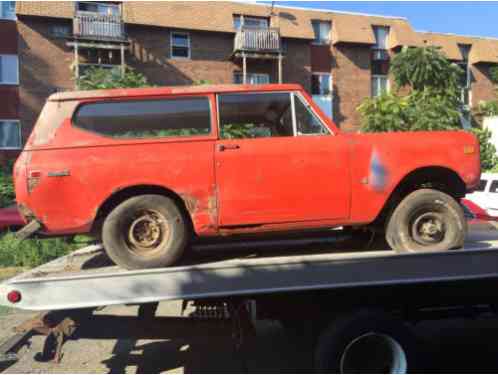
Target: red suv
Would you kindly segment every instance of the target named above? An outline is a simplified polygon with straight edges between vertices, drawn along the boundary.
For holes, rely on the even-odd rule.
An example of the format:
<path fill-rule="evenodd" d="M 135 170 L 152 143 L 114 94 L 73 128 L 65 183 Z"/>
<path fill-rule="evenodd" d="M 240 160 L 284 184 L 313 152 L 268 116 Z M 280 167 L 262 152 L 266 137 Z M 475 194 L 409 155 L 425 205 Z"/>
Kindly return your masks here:
<path fill-rule="evenodd" d="M 209 236 L 343 226 L 370 226 L 386 233 L 387 242 L 397 251 L 444 250 L 462 246 L 467 226 L 458 200 L 478 184 L 480 175 L 479 146 L 475 137 L 464 131 L 450 132 L 371 134 L 343 134 L 320 110 L 300 85 L 255 85 L 238 85 L 129 89 L 58 93 L 49 98 L 15 167 L 15 184 L 19 208 L 28 224 L 25 231 L 56 235 L 94 232 L 101 234 L 105 249 L 116 263 L 127 268 L 145 268 L 171 265 L 181 256 L 192 236 Z"/>

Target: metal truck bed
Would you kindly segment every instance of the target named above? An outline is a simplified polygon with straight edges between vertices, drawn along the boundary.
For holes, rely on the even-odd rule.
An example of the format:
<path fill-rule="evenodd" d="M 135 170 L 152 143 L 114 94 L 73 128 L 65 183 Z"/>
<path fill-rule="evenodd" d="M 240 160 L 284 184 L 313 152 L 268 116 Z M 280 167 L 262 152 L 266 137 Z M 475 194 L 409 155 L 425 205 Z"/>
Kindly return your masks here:
<path fill-rule="evenodd" d="M 26 272 L 0 284 L 0 305 L 32 310 L 52 310 L 82 308 L 121 304 L 131 304 L 180 299 L 198 299 L 210 297 L 242 296 L 283 292 L 381 285 L 410 284 L 432 282 L 498 278 L 498 240 L 474 241 L 470 239 L 463 250 L 444 252 L 397 254 L 391 251 L 380 250 L 372 251 L 278 254 L 245 252 L 242 256 L 224 252 L 222 260 L 212 257 L 175 267 L 159 269 L 129 271 L 109 264 L 100 245 L 90 246 Z M 14 290 L 20 292 L 21 300 L 14 304 L 7 300 L 7 294 Z"/>

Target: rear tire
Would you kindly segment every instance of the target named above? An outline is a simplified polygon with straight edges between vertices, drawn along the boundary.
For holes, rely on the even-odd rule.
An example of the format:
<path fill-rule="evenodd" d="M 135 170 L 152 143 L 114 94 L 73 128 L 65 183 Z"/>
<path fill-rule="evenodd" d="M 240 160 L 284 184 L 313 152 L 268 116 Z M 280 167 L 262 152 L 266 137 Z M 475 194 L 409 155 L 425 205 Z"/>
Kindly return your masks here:
<path fill-rule="evenodd" d="M 109 257 L 118 265 L 127 269 L 159 268 L 173 265 L 183 254 L 188 242 L 188 231 L 184 216 L 174 201 L 167 197 L 159 195 L 140 195 L 126 200 L 113 209 L 105 219 L 102 229 L 102 239 L 104 247 Z"/>
<path fill-rule="evenodd" d="M 386 240 L 392 249 L 399 252 L 441 251 L 463 247 L 467 229 L 467 225 L 462 208 L 454 198 L 440 191 L 429 189 L 419 189 L 406 196 L 395 209 L 388 221 L 386 229 Z"/>

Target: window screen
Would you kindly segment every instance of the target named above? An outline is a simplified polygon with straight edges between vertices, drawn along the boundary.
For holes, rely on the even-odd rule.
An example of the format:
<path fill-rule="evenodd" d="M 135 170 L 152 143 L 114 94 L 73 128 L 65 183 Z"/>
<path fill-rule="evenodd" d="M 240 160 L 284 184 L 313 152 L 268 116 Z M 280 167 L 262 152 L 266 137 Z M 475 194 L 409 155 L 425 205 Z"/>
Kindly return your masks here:
<path fill-rule="evenodd" d="M 219 95 L 220 125 L 221 134 L 220 137 L 225 139 L 240 138 L 251 138 L 274 137 L 293 136 L 292 115 L 290 93 L 249 93 L 247 94 L 231 94 Z"/>
<path fill-rule="evenodd" d="M 194 98 L 130 101 L 108 102 L 94 103 L 82 105 L 75 115 L 75 125 L 80 128 L 108 136 L 119 138 L 150 138 L 180 136 L 188 136 L 205 135 L 210 132 L 210 108 L 208 98 L 199 97 Z"/>
<path fill-rule="evenodd" d="M 0 55 L 0 83 L 9 84 L 19 84 L 18 69 L 18 55 Z"/>
<path fill-rule="evenodd" d="M 190 57 L 190 43 L 189 34 L 183 33 L 173 32 L 171 35 L 171 57 L 188 58 Z"/>
<path fill-rule="evenodd" d="M 0 149 L 17 149 L 21 148 L 21 138 L 20 125 L 19 121 L 15 120 L 0 120 Z"/>

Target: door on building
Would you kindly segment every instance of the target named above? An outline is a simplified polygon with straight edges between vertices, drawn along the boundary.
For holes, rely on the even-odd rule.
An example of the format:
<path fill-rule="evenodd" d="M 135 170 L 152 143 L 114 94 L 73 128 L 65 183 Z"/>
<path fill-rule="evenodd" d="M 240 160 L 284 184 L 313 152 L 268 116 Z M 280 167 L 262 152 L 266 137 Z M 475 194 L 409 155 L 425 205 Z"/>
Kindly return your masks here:
<path fill-rule="evenodd" d="M 326 115 L 332 120 L 333 114 L 333 107 L 332 84 L 331 73 L 312 73 L 312 97 L 315 102 Z"/>
<path fill-rule="evenodd" d="M 216 180 L 218 191 L 219 225 L 226 226 L 342 219 L 349 217 L 350 193 L 348 149 L 342 137 L 331 134 L 309 105 L 298 93 L 283 92 L 218 94 L 220 138 L 217 142 L 215 154 L 216 162 Z"/>

